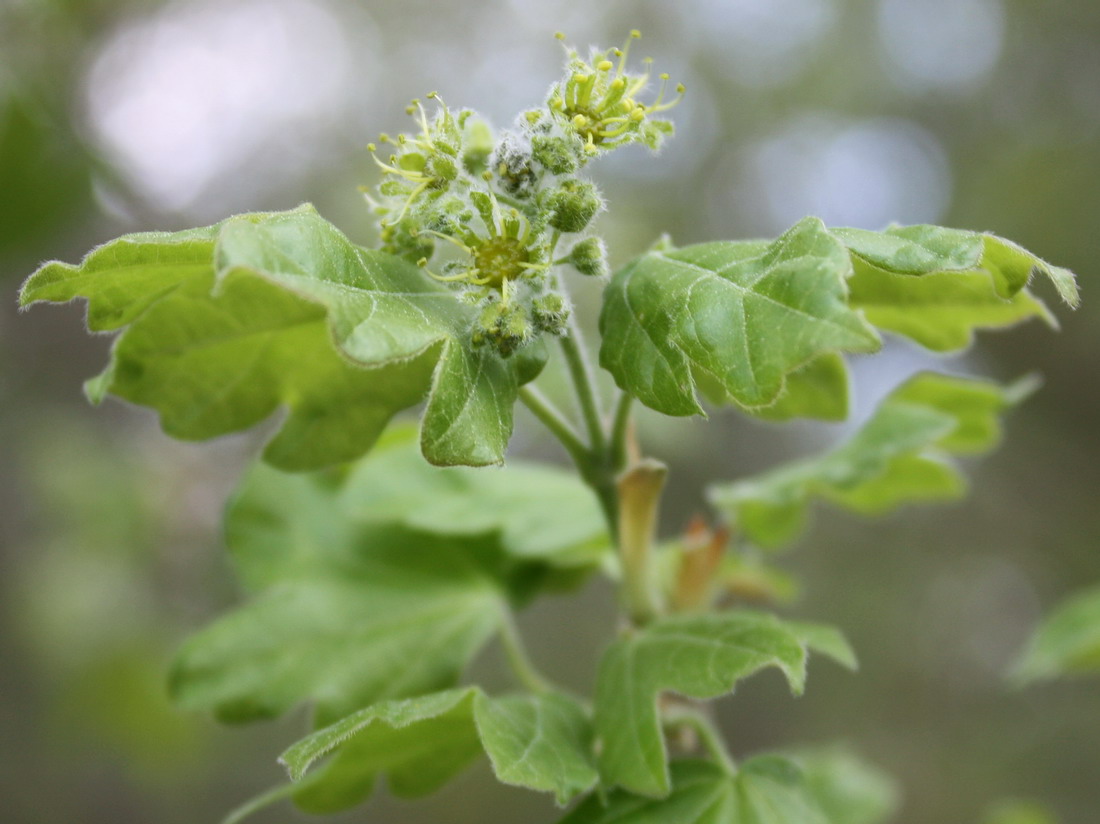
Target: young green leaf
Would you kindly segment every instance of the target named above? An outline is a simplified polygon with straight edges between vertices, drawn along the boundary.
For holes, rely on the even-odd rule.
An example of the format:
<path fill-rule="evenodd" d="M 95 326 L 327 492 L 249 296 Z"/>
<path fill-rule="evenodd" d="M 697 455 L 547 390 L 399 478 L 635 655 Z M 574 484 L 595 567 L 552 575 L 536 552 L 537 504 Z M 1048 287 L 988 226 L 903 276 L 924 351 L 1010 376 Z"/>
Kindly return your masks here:
<path fill-rule="evenodd" d="M 619 785 L 635 793 L 664 797 L 669 791 L 668 759 L 657 706 L 659 693 L 671 690 L 696 699 L 710 699 L 731 692 L 737 682 L 766 667 L 776 667 L 785 675 L 793 692 L 800 695 L 805 682 L 807 649 L 817 649 L 820 641 L 826 654 L 854 665 L 854 656 L 840 637 L 802 624 L 788 624 L 769 614 L 740 611 L 665 618 L 615 642 L 603 656 L 597 681 L 595 723 L 601 746 L 599 765 L 604 786 Z"/>
<path fill-rule="evenodd" d="M 392 791 L 409 798 L 432 792 L 483 752 L 488 755 L 496 776 L 505 783 L 553 793 L 560 805 L 594 785 L 598 777 L 592 761 L 592 727 L 586 711 L 575 700 L 557 693 L 510 695 L 493 699 L 474 687 L 372 705 L 311 734 L 288 749 L 280 759 L 295 782 L 305 779 L 295 795 L 296 803 L 311 812 L 333 812 L 355 805 L 367 797 L 378 775 L 385 773 Z M 306 777 L 314 763 L 329 753 L 336 753 L 321 769 Z"/>
<path fill-rule="evenodd" d="M 396 521 L 421 531 L 455 535 L 496 534 L 504 550 L 517 559 L 546 562 L 560 567 L 589 566 L 599 561 L 610 548 L 605 522 L 594 495 L 574 473 L 543 464 L 511 459 L 506 469 L 433 468 L 425 465 L 415 450 L 414 432 L 407 428 L 384 436 L 386 449 L 379 449 L 351 470 L 338 497 L 345 516 L 354 522 Z"/>
<path fill-rule="evenodd" d="M 577 477 L 556 468 L 522 461 L 511 461 L 506 469 L 433 468 L 419 456 L 413 426 L 398 426 L 387 431 L 369 455 L 336 474 L 324 471 L 310 475 L 283 473 L 259 463 L 251 469 L 229 509 L 226 524 L 229 546 L 239 575 L 250 589 L 263 588 L 282 578 L 291 580 L 299 564 L 308 569 L 327 556 L 335 563 L 353 563 L 360 534 L 374 525 L 398 524 L 422 533 L 446 536 L 495 538 L 504 554 L 497 566 L 502 579 L 512 574 L 535 573 L 541 565 L 581 571 L 594 567 L 609 549 L 606 527 L 593 496 Z"/>
<path fill-rule="evenodd" d="M 882 232 L 843 228 L 828 230 L 817 219 L 805 218 L 772 244 L 756 241 L 706 243 L 675 250 L 655 248 L 616 274 L 608 288 L 601 318 L 601 363 L 622 387 L 656 410 L 675 416 L 700 413 L 696 389 L 713 401 L 735 403 L 750 413 L 777 420 L 800 416 L 842 419 L 848 381 L 838 353 L 874 351 L 879 340 L 871 325 L 907 336 L 936 352 L 968 347 L 976 329 L 1005 327 L 1035 316 L 1054 324 L 1054 316 L 1025 288 L 1036 272 L 1049 278 L 1065 302 L 1075 308 L 1079 300 L 1073 273 L 1048 264 L 1009 241 L 989 234 L 922 225 L 890 228 Z"/>
<path fill-rule="evenodd" d="M 1100 587 L 1095 587 L 1075 595 L 1059 606 L 1045 619 L 1030 640 L 1014 671 L 1014 677 L 1024 683 L 1066 675 L 1100 673 Z"/>
<path fill-rule="evenodd" d="M 802 770 L 808 790 L 820 805 L 830 824 L 883 824 L 890 820 L 900 805 L 900 795 L 897 782 L 885 773 L 855 755 L 845 747 L 830 746 L 799 749 L 785 754 Z"/>
<path fill-rule="evenodd" d="M 1056 322 L 1043 303 L 1025 289 L 1036 272 L 1050 278 L 1063 301 L 1076 308 L 1079 300 L 1073 273 L 1050 265 L 1009 241 L 990 234 L 923 225 L 891 227 L 881 232 L 842 228 L 832 232 L 853 254 L 854 274 L 849 282 L 851 307 L 862 309 L 869 320 L 879 328 L 902 334 L 935 351 L 949 351 L 969 347 L 976 329 L 1005 327 L 1036 316 L 1056 326 Z"/>
<path fill-rule="evenodd" d="M 558 824 L 832 824 L 814 798 L 797 766 L 787 759 L 771 756 L 762 756 L 746 761 L 733 776 L 711 762 L 688 760 L 674 762 L 671 766 L 671 791 L 661 799 L 648 798 L 620 790 L 610 793 L 605 802 L 599 795 L 592 795 Z"/>
<path fill-rule="evenodd" d="M 766 547 L 779 547 L 795 539 L 804 528 L 811 498 L 821 495 L 836 504 L 864 513 L 880 513 L 907 502 L 953 499 L 963 495 L 966 484 L 945 453 L 975 454 L 991 450 L 1002 436 L 998 414 L 1024 397 L 1034 384 L 1028 379 L 1004 388 L 990 382 L 923 373 L 906 382 L 883 401 L 876 413 L 849 441 L 826 455 L 782 466 L 754 478 L 710 488 L 710 498 L 753 542 Z"/>
<path fill-rule="evenodd" d="M 285 405 L 289 415 L 264 454 L 276 466 L 298 470 L 349 460 L 369 449 L 393 414 L 428 397 L 420 437 L 427 460 L 440 465 L 501 463 L 512 428 L 512 410 L 520 383 L 538 373 L 542 351 L 532 346 L 508 361 L 469 342 L 475 310 L 413 265 L 397 257 L 357 247 L 307 205 L 290 212 L 239 216 L 200 230 L 129 235 L 93 250 L 79 266 L 51 262 L 35 272 L 23 287 L 20 302 L 88 300 L 88 327 L 93 331 L 123 330 L 114 343 L 110 365 L 88 388 L 96 401 L 106 392 L 158 410 L 167 433 L 194 441 L 248 428 Z"/>
<path fill-rule="evenodd" d="M 842 356 L 832 353 L 820 356 L 787 375 L 783 392 L 771 406 L 743 410 L 761 419 L 780 422 L 799 417 L 806 417 L 829 421 L 842 421 L 847 419 L 849 412 L 849 382 L 847 366 Z M 737 404 L 712 377 L 705 372 L 695 371 L 693 375 L 700 393 L 708 400 L 716 404 Z"/>
<path fill-rule="evenodd" d="M 300 551 L 313 553 L 312 558 L 288 557 L 284 578 L 267 571 L 271 584 L 243 606 L 214 622 L 186 642 L 173 668 L 171 686 L 174 697 L 185 708 L 214 710 L 224 721 L 244 721 L 275 716 L 302 701 L 313 700 L 318 724 L 326 723 L 368 703 L 445 688 L 453 684 L 469 660 L 499 628 L 508 599 L 501 583 L 479 559 L 494 547 L 484 539 L 448 539 L 387 525 L 361 529 L 342 552 L 323 544 L 298 544 Z"/>
<path fill-rule="evenodd" d="M 771 406 L 783 393 L 785 376 L 824 354 L 846 351 L 865 352 L 879 348 L 878 336 L 859 314 L 848 307 L 846 281 L 852 270 L 847 250 L 817 220 L 808 217 L 769 246 L 758 242 L 717 242 L 673 250 L 651 250 L 615 275 L 607 289 L 599 326 L 603 337 L 599 362 L 613 374 L 618 385 L 657 411 L 672 415 L 688 415 L 702 412 L 696 397 L 696 375 L 704 374 L 735 403 L 750 409 Z"/>

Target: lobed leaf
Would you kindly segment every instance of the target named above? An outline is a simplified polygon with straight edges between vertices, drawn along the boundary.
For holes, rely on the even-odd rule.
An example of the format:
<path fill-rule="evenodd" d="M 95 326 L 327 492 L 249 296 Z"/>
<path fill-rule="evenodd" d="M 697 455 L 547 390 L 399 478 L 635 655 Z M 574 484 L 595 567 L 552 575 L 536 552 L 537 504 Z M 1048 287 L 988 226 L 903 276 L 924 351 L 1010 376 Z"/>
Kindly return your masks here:
<path fill-rule="evenodd" d="M 504 587 L 480 559 L 488 548 L 484 539 L 455 539 L 417 533 L 400 527 L 376 526 L 360 530 L 344 552 L 318 545 L 312 558 L 291 559 L 283 573 L 251 600 L 191 637 L 182 648 L 171 672 L 170 688 L 177 703 L 189 709 L 211 709 L 224 721 L 245 721 L 276 716 L 302 701 L 313 701 L 318 724 L 324 724 L 366 704 L 453 686 L 466 664 L 498 629 L 508 602 Z"/>
<path fill-rule="evenodd" d="M 553 793 L 560 805 L 592 787 L 598 778 L 592 759 L 592 730 L 587 713 L 575 700 L 557 693 L 514 695 L 492 698 L 475 686 L 369 706 L 311 734 L 288 749 L 280 759 L 295 782 L 302 782 L 293 795 L 297 804 L 312 813 L 335 812 L 358 804 L 369 795 L 379 775 L 386 775 L 391 790 L 399 796 L 413 797 L 433 792 L 483 752 L 488 755 L 496 776 L 505 783 Z M 322 768 L 305 777 L 316 762 L 330 753 L 334 755 Z"/>
<path fill-rule="evenodd" d="M 773 756 L 762 756 L 746 761 L 734 775 L 729 775 L 717 765 L 707 761 L 687 760 L 673 762 L 670 772 L 670 790 L 665 797 L 654 799 L 619 790 L 610 793 L 605 800 L 593 794 L 558 824 L 831 824 L 812 794 L 800 770 L 792 761 Z"/>
<path fill-rule="evenodd" d="M 119 331 L 105 373 L 89 382 L 89 396 L 98 401 L 107 393 L 157 409 L 166 432 L 182 439 L 201 440 L 251 427 L 283 405 L 289 414 L 265 452 L 266 460 L 284 469 L 301 470 L 349 460 L 367 452 L 394 413 L 427 399 L 420 440 L 425 458 L 440 466 L 501 464 L 513 424 L 512 410 L 520 383 L 537 375 L 545 353 L 535 346 L 506 361 L 487 348 L 474 348 L 468 335 L 476 310 L 455 299 L 455 294 L 401 258 L 357 247 L 307 205 L 289 212 L 242 215 L 199 230 L 128 235 L 95 249 L 78 266 L 49 262 L 28 279 L 19 298 L 23 307 L 39 301 L 65 302 L 80 297 L 88 301 L 88 324 L 91 331 Z"/>
<path fill-rule="evenodd" d="M 214 710 L 222 719 L 240 721 L 277 715 L 301 701 L 313 701 L 321 724 L 369 703 L 452 686 L 468 661 L 497 630 L 505 609 L 543 587 L 573 580 L 596 567 L 608 546 L 599 509 L 579 480 L 551 468 L 519 462 L 503 470 L 436 469 L 419 458 L 413 427 L 398 427 L 387 432 L 371 455 L 341 470 L 289 475 L 262 464 L 254 465 L 234 497 L 226 517 L 227 542 L 236 573 L 254 599 L 195 635 L 182 649 L 171 678 L 174 696 L 185 707 Z M 542 512 L 548 495 L 571 514 L 555 521 Z"/>
<path fill-rule="evenodd" d="M 841 506 L 868 514 L 888 511 L 904 503 L 958 498 L 965 492 L 965 482 L 946 454 L 979 454 L 993 448 L 1001 438 L 1000 413 L 1026 396 L 1034 384 L 1029 378 L 1004 388 L 989 382 L 922 372 L 902 385 L 882 402 L 874 415 L 847 443 L 820 457 L 794 462 L 751 479 L 710 487 L 710 500 L 753 541 L 765 547 L 779 547 L 795 539 L 804 529 L 811 500 L 817 495 Z"/>
<path fill-rule="evenodd" d="M 582 572 L 595 566 L 610 550 L 605 524 L 592 494 L 577 477 L 555 467 L 514 460 L 504 469 L 432 468 L 419 457 L 414 427 L 398 426 L 389 429 L 369 455 L 338 473 L 288 474 L 258 463 L 251 469 L 229 508 L 226 523 L 227 537 L 238 575 L 250 589 L 264 588 L 279 580 L 293 581 L 300 566 L 307 571 L 323 557 L 336 565 L 354 561 L 361 536 L 376 525 L 395 524 L 423 533 L 460 538 L 485 538 L 504 553 L 495 567 L 501 579 L 535 573 L 543 565 Z"/>
<path fill-rule="evenodd" d="M 845 228 L 828 230 L 819 220 L 807 217 L 774 242 L 742 241 L 706 243 L 676 250 L 663 246 L 649 251 L 616 274 L 607 289 L 599 326 L 604 337 L 599 360 L 621 387 L 655 410 L 675 416 L 701 413 L 696 390 L 714 402 L 734 403 L 754 415 L 781 420 L 800 415 L 839 421 L 847 414 L 847 375 L 841 353 L 874 351 L 879 339 L 874 327 L 905 336 L 937 352 L 966 348 L 977 329 L 1006 327 L 1034 316 L 1056 323 L 1044 304 L 1026 289 L 1036 273 L 1049 278 L 1065 302 L 1075 307 L 1079 300 L 1073 273 L 1050 265 L 1007 240 L 988 234 L 923 225 L 889 228 L 881 232 Z"/>
<path fill-rule="evenodd" d="M 846 663 L 855 661 L 845 643 L 833 632 L 803 624 L 784 623 L 770 614 L 742 611 L 672 617 L 655 622 L 613 644 L 601 659 L 595 701 L 595 726 L 601 745 L 599 765 L 604 786 L 619 786 L 639 794 L 662 797 L 670 792 L 668 757 L 657 706 L 659 693 L 673 691 L 701 701 L 731 692 L 737 682 L 766 667 L 777 667 L 785 676 L 793 692 L 799 695 L 805 683 L 807 649 L 820 649 Z"/>
<path fill-rule="evenodd" d="M 1014 677 L 1024 683 L 1061 676 L 1100 672 L 1100 587 L 1093 587 L 1070 598 L 1054 610 L 1041 624 L 1031 638 L 1014 671 Z"/>
<path fill-rule="evenodd" d="M 759 242 L 716 242 L 672 250 L 651 250 L 616 274 L 607 288 L 599 326 L 603 337 L 600 364 L 611 372 L 619 386 L 658 411 L 674 416 L 702 413 L 695 394 L 695 375 L 702 373 L 734 401 L 747 409 L 772 405 L 783 392 L 785 376 L 820 356 L 841 351 L 871 351 L 879 347 L 878 336 L 859 314 L 847 307 L 845 282 L 852 268 L 846 250 L 817 219 L 807 218 L 767 247 Z"/>
<path fill-rule="evenodd" d="M 1035 316 L 1056 325 L 1045 305 L 1025 289 L 1036 273 L 1048 278 L 1066 303 L 1075 308 L 1080 301 L 1072 272 L 1052 266 L 1008 240 L 990 234 L 925 225 L 893 226 L 879 233 L 856 229 L 837 229 L 832 232 L 853 254 L 854 274 L 850 281 L 850 305 L 863 311 L 867 318 L 879 328 L 902 334 L 935 351 L 950 351 L 969 347 L 976 329 L 1005 327 Z"/>

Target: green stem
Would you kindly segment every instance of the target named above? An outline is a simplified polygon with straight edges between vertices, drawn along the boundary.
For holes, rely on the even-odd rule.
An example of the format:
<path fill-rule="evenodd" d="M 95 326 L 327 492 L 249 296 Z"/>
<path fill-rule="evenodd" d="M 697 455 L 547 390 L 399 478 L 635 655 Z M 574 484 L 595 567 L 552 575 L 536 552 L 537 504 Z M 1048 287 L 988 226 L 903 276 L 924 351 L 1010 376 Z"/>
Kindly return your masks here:
<path fill-rule="evenodd" d="M 610 441 L 610 458 L 612 468 L 616 471 L 620 471 L 625 468 L 627 460 L 627 443 L 633 398 L 631 394 L 624 391 L 619 394 L 614 413 Z"/>
<path fill-rule="evenodd" d="M 540 674 L 530 659 L 511 613 L 506 611 L 501 628 L 501 641 L 511 668 L 517 679 L 523 686 L 535 693 L 543 693 L 553 690 L 552 686 L 548 679 Z"/>
<path fill-rule="evenodd" d="M 583 348 L 579 328 L 575 322 L 571 320 L 567 335 L 563 336 L 559 340 L 577 396 L 581 412 L 586 425 L 593 454 L 604 456 L 606 450 L 606 443 L 602 423 L 595 377 Z"/>
<path fill-rule="evenodd" d="M 591 457 L 587 448 L 565 416 L 534 386 L 528 384 L 519 388 L 519 397 L 533 414 L 542 422 L 561 443 L 583 474 L 585 470 L 591 462 Z"/>
<path fill-rule="evenodd" d="M 566 449 L 584 481 L 596 494 L 613 540 L 617 542 L 618 528 L 618 506 L 615 486 L 602 455 L 598 456 L 588 449 L 567 419 L 545 396 L 529 383 L 519 389 L 519 396 L 531 412 L 544 424 Z"/>
<path fill-rule="evenodd" d="M 680 708 L 667 714 L 665 720 L 669 725 L 690 727 L 697 735 L 700 743 L 706 751 L 723 770 L 731 776 L 736 775 L 738 771 L 735 759 L 730 754 L 720 732 L 710 718 L 700 711 L 686 708 Z"/>

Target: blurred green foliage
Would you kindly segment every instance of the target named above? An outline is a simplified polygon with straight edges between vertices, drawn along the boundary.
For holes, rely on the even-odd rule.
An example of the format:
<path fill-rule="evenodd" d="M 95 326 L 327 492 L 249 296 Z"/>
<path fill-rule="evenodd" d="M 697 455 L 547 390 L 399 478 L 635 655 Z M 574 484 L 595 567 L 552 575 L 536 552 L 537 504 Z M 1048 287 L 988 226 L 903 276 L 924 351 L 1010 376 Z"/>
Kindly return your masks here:
<path fill-rule="evenodd" d="M 1036 369 L 1047 385 L 1013 415 L 1002 452 L 975 467 L 972 498 L 944 512 L 906 511 L 864 526 L 824 512 L 789 566 L 805 580 L 799 612 L 844 627 L 864 662 L 859 678 L 822 669 L 810 694 L 793 703 L 769 680 L 748 683 L 720 708 L 739 756 L 767 747 L 844 738 L 899 780 L 904 800 L 898 822 L 978 821 L 991 798 L 1040 798 L 1067 824 L 1091 823 L 1100 804 L 1093 776 L 1100 759 L 1100 689 L 1086 681 L 1008 691 L 1001 678 L 1039 617 L 1064 595 L 1099 580 L 1100 386 L 1095 365 L 1100 303 L 1091 299 L 1100 193 L 1100 6 L 1089 0 L 968 0 L 957 5 L 992 24 L 961 45 L 938 28 L 961 25 L 942 0 L 911 0 L 908 9 L 934 21 L 911 37 L 927 54 L 950 46 L 942 62 L 965 64 L 997 38 L 984 70 L 959 82 L 925 77 L 890 37 L 894 0 L 793 0 L 768 6 L 693 0 L 675 11 L 655 0 L 630 4 L 488 0 L 482 4 L 333 0 L 249 0 L 224 21 L 215 2 L 9 0 L 0 10 L 0 276 L 11 296 L 0 311 L 0 616 L 0 797 L 11 821 L 163 822 L 209 819 L 282 775 L 266 757 L 301 728 L 300 719 L 232 736 L 169 705 L 162 678 L 174 644 L 232 597 L 216 526 L 222 502 L 253 444 L 182 446 L 169 443 L 145 416 L 114 406 L 92 413 L 74 389 L 103 359 L 104 342 L 84 340 L 69 310 L 17 316 L 13 293 L 23 277 L 46 258 L 72 259 L 93 244 L 132 230 L 177 228 L 241 209 L 287 208 L 308 199 L 353 236 L 369 239 L 355 184 L 374 182 L 362 146 L 379 130 L 399 131 L 404 101 L 443 84 L 443 96 L 502 117 L 540 95 L 559 58 L 549 34 L 560 27 L 580 42 L 606 41 L 637 25 L 648 47 L 688 82 L 688 96 L 661 161 L 634 177 L 614 162 L 597 172 L 616 216 L 603 225 L 614 263 L 622 264 L 666 230 L 679 244 L 775 232 L 788 209 L 916 208 L 905 197 L 935 178 L 943 184 L 917 205 L 945 224 L 997 232 L 1079 273 L 1086 302 L 1058 337 L 1038 326 L 982 340 L 969 361 L 1002 379 Z M 205 95 L 178 95 L 171 71 L 155 76 L 177 108 L 157 111 L 167 129 L 125 142 L 104 125 L 105 98 L 140 104 L 140 67 L 126 62 L 157 20 L 171 22 L 180 49 L 197 37 L 194 19 L 220 27 L 221 37 L 277 38 L 283 29 L 349 44 L 347 98 L 323 118 L 310 109 L 315 151 L 296 145 L 255 153 L 268 166 L 216 166 L 218 183 L 194 202 L 156 200 L 127 153 L 155 136 L 233 119 L 222 110 L 188 110 L 246 71 L 229 58 Z M 643 436 L 673 467 L 665 523 L 686 524 L 706 484 L 804 455 L 841 435 L 825 425 L 799 425 L 792 432 L 724 414 L 706 422 L 642 421 Z M 435 799 L 403 809 L 385 801 L 370 813 L 383 821 L 553 821 L 551 804 L 493 785 L 477 772 Z M 538 659 L 566 680 L 590 670 L 603 643 L 600 591 L 577 616 L 578 634 L 563 639 L 551 604 L 529 617 Z M 856 413 L 926 362 L 899 344 L 883 371 L 855 370 Z M 838 162 L 846 201 L 820 201 L 813 175 Z M 191 42 L 175 72 L 199 83 L 202 52 Z M 307 84 L 328 78 L 324 50 L 314 49 L 301 72 Z M 283 129 L 245 96 L 236 103 L 256 126 Z M 992 821 L 1046 821 L 1022 806 Z M 529 438 L 515 443 L 520 452 L 554 454 Z M 219 145 L 194 145 L 216 158 Z"/>

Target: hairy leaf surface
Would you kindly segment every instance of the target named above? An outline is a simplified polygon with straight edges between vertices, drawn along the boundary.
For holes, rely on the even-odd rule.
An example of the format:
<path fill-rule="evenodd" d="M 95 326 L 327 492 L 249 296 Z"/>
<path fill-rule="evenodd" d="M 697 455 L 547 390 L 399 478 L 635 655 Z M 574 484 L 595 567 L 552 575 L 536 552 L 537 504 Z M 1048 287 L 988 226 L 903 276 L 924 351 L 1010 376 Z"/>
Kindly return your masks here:
<path fill-rule="evenodd" d="M 420 434 L 426 459 L 439 465 L 501 463 L 512 428 L 512 411 L 519 383 L 535 376 L 542 360 L 537 346 L 507 361 L 469 342 L 474 309 L 456 300 L 454 293 L 402 259 L 356 246 L 306 205 L 289 212 L 242 215 L 199 230 L 128 235 L 97 248 L 77 266 L 54 262 L 43 266 L 24 284 L 20 304 L 86 298 L 91 331 L 119 331 L 107 370 L 88 385 L 94 401 L 109 393 L 158 410 L 166 433 L 194 441 L 248 428 L 285 406 L 288 416 L 265 452 L 266 459 L 282 468 L 300 470 L 353 459 L 370 448 L 394 413 L 427 399 Z"/>
<path fill-rule="evenodd" d="M 616 274 L 607 289 L 599 327 L 603 336 L 600 361 L 622 387 L 656 410 L 671 415 L 688 415 L 701 412 L 695 393 L 695 374 L 703 373 L 736 403 L 748 408 L 771 406 L 781 395 L 786 375 L 824 354 L 842 351 L 872 351 L 880 345 L 876 333 L 846 302 L 846 282 L 851 266 L 846 250 L 817 219 L 805 219 L 769 246 L 756 242 L 717 242 L 668 251 L 650 251 Z"/>
<path fill-rule="evenodd" d="M 1031 639 L 1016 668 L 1015 675 L 1019 680 L 1027 682 L 1060 676 L 1100 672 L 1100 587 L 1094 587 L 1072 597 L 1053 611 L 1042 623 Z"/>
<path fill-rule="evenodd" d="M 994 235 L 923 225 L 890 228 L 879 233 L 858 229 L 826 229 L 819 220 L 808 217 L 771 244 L 758 241 L 713 242 L 677 249 L 655 248 L 616 273 L 606 292 L 601 321 L 601 364 L 611 372 L 618 385 L 652 408 L 672 416 L 700 413 L 696 389 L 715 402 L 730 402 L 763 417 L 781 420 L 796 416 L 841 419 L 846 412 L 846 374 L 840 352 L 871 352 L 879 339 L 873 327 L 903 335 L 939 352 L 968 347 L 976 329 L 1005 327 L 1035 316 L 1054 324 L 1053 315 L 1026 288 L 1035 273 L 1048 277 L 1066 303 L 1075 307 L 1079 300 L 1073 273 L 1052 266 L 1010 242 Z"/>
<path fill-rule="evenodd" d="M 286 751 L 281 758 L 293 781 L 305 779 L 295 796 L 299 805 L 314 812 L 334 812 L 357 804 L 368 796 L 379 774 L 386 774 L 390 788 L 399 796 L 418 796 L 434 791 L 483 752 L 488 755 L 495 773 L 501 782 L 553 793 L 560 805 L 594 785 L 598 777 L 593 763 L 591 723 L 586 712 L 576 701 L 561 694 L 521 694 L 492 698 L 474 687 L 372 705 L 306 737 Z M 307 778 L 306 773 L 319 759 L 331 753 L 334 757 Z"/>
<path fill-rule="evenodd" d="M 688 760 L 674 762 L 671 766 L 671 789 L 665 798 L 653 799 L 618 790 L 609 794 L 605 802 L 597 795 L 590 796 L 578 808 L 561 820 L 560 824 L 831 824 L 810 791 L 800 770 L 792 761 L 772 756 L 762 756 L 746 761 L 733 777 L 711 762 Z"/>
<path fill-rule="evenodd" d="M 950 351 L 969 347 L 976 329 L 1005 327 L 1033 317 L 1056 323 L 1046 307 L 1025 288 L 1036 272 L 1048 278 L 1066 303 L 1076 308 L 1079 300 L 1074 275 L 1067 270 L 1052 266 L 1011 242 L 991 234 L 924 225 L 891 227 L 881 232 L 852 229 L 832 230 L 853 254 L 854 274 L 850 281 L 850 306 L 860 309 L 879 328 L 902 334 L 935 351 Z"/>
<path fill-rule="evenodd" d="M 965 480 L 946 455 L 951 454 L 977 454 L 993 449 L 1002 435 L 998 414 L 1027 395 L 1034 383 L 1026 379 L 1007 388 L 988 382 L 923 372 L 906 382 L 884 400 L 870 420 L 845 444 L 822 456 L 785 465 L 753 478 L 710 488 L 710 499 L 753 541 L 765 547 L 777 547 L 793 541 L 804 528 L 811 499 L 819 495 L 836 504 L 862 513 L 880 513 L 909 502 L 954 499 L 965 493 Z"/>
<path fill-rule="evenodd" d="M 595 722 L 601 745 L 599 764 L 603 783 L 609 787 L 617 785 L 642 795 L 663 796 L 669 792 L 668 758 L 657 706 L 659 693 L 673 691 L 697 699 L 710 699 L 731 692 L 737 682 L 766 667 L 776 667 L 784 674 L 794 694 L 801 693 L 805 682 L 807 649 L 815 649 L 848 665 L 855 665 L 851 650 L 836 631 L 811 625 L 782 622 L 771 614 L 743 611 L 692 616 L 669 617 L 656 622 L 614 643 L 602 658 L 597 682 Z"/>

